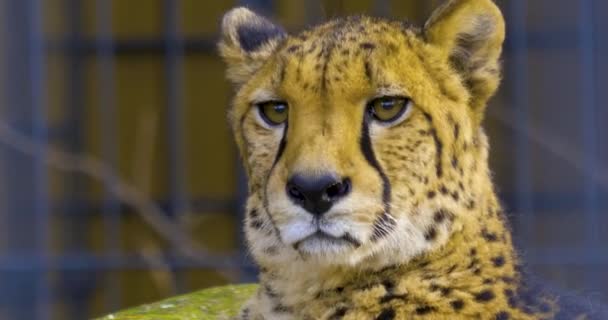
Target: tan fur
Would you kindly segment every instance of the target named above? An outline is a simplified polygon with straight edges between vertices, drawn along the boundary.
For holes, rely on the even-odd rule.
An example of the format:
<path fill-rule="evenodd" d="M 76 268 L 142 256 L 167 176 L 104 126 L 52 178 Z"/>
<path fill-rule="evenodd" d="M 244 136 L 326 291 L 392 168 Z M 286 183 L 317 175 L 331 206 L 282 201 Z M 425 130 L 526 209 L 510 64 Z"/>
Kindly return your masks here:
<path fill-rule="evenodd" d="M 249 192 L 245 230 L 251 254 L 260 267 L 260 291 L 243 309 L 239 319 L 487 319 L 538 319 L 552 316 L 557 310 L 555 298 L 539 295 L 525 305 L 520 294 L 525 291 L 509 232 L 493 188 L 487 163 L 488 142 L 480 125 L 484 107 L 500 82 L 498 62 L 504 37 L 504 24 L 499 9 L 489 0 L 450 0 L 436 12 L 422 30 L 398 22 L 362 17 L 355 17 L 332 21 L 297 35 L 269 37 L 254 50 L 247 51 L 240 47 L 237 30 L 268 22 L 245 8 L 232 9 L 224 19 L 220 50 L 228 65 L 228 76 L 238 87 L 230 113 L 230 121 L 249 177 Z M 313 223 L 311 215 L 287 199 L 285 188 L 288 178 L 295 173 L 315 174 L 330 171 L 352 179 L 353 191 L 324 215 L 325 223 L 339 234 L 347 233 L 361 242 L 360 247 L 319 243 L 302 249 L 293 247 L 299 236 Z M 406 118 L 390 127 L 373 122 L 368 124 L 371 148 L 390 186 L 390 205 L 386 206 L 382 200 L 385 189 L 380 171 L 373 167 L 361 149 L 366 105 L 371 99 L 384 95 L 408 96 L 413 104 Z M 281 99 L 289 104 L 288 126 L 268 127 L 257 113 L 256 102 Z M 379 223 L 384 223 L 386 234 L 377 235 Z M 285 147 L 279 155 L 282 138 Z"/>

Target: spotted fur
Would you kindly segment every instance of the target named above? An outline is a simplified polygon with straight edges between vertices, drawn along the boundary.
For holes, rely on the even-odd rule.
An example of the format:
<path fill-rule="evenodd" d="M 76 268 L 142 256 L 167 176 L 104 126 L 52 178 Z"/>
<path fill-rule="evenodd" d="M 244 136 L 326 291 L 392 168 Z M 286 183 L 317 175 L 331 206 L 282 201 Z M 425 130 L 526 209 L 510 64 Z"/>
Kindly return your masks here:
<path fill-rule="evenodd" d="M 405 23 L 361 16 L 334 20 L 293 36 L 245 8 L 236 8 L 225 14 L 220 51 L 228 66 L 227 74 L 237 88 L 229 118 L 250 181 L 245 230 L 250 252 L 260 267 L 260 290 L 242 310 L 240 319 L 551 319 L 567 313 L 559 297 L 524 281 L 503 213 L 495 195 L 487 163 L 488 141 L 481 127 L 485 106 L 500 82 L 499 58 L 504 37 L 504 23 L 500 11 L 491 0 L 449 0 L 436 11 L 422 29 Z M 312 175 L 329 172 L 351 179 L 353 191 L 318 219 L 288 199 L 285 190 L 289 177 L 299 172 Z M 404 118 L 391 125 L 380 124 L 365 110 L 370 99 L 385 95 L 406 96 L 413 102 Z M 260 118 L 256 103 L 277 99 L 289 103 L 288 122 L 278 126 L 269 126 Z M 329 233 L 334 239 L 314 238 L 315 229 Z M 567 319 L 575 319 L 580 314 L 568 313 Z"/>

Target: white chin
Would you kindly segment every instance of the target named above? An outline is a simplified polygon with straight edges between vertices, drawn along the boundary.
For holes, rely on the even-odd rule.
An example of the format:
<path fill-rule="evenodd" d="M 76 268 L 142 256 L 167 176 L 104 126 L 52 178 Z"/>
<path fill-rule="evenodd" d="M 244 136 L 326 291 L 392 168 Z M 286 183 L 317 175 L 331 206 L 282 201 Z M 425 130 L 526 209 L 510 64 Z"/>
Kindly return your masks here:
<path fill-rule="evenodd" d="M 355 266 L 361 261 L 363 257 L 355 245 L 346 240 L 327 237 L 320 237 L 312 236 L 298 243 L 297 251 L 311 261 L 319 265 L 347 266 Z"/>

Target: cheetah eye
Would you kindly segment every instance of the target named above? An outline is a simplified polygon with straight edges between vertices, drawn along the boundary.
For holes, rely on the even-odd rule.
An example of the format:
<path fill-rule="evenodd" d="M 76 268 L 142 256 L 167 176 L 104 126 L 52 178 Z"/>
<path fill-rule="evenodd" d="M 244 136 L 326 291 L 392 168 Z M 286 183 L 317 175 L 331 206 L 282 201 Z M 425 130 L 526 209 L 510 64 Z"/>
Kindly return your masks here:
<path fill-rule="evenodd" d="M 256 104 L 257 107 L 262 119 L 267 123 L 272 126 L 277 126 L 287 121 L 288 115 L 288 103 L 281 101 L 269 101 Z"/>
<path fill-rule="evenodd" d="M 385 123 L 390 123 L 395 121 L 401 117 L 407 110 L 410 106 L 410 99 L 403 97 L 397 97 L 383 96 L 385 97 L 380 97 L 373 100 L 368 104 L 368 112 L 378 121 Z"/>

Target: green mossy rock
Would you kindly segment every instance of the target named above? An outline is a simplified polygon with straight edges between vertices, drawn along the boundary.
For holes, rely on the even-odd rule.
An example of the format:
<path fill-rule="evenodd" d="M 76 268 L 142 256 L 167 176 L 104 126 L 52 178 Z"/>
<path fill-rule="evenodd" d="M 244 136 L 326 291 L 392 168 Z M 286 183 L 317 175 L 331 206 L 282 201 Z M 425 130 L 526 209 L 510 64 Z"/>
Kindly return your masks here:
<path fill-rule="evenodd" d="M 240 308 L 245 301 L 255 293 L 258 285 L 252 284 L 246 285 L 238 285 L 213 288 L 171 298 L 158 302 L 111 314 L 99 319 L 100 320 L 204 320 L 229 319 L 237 314 Z"/>

